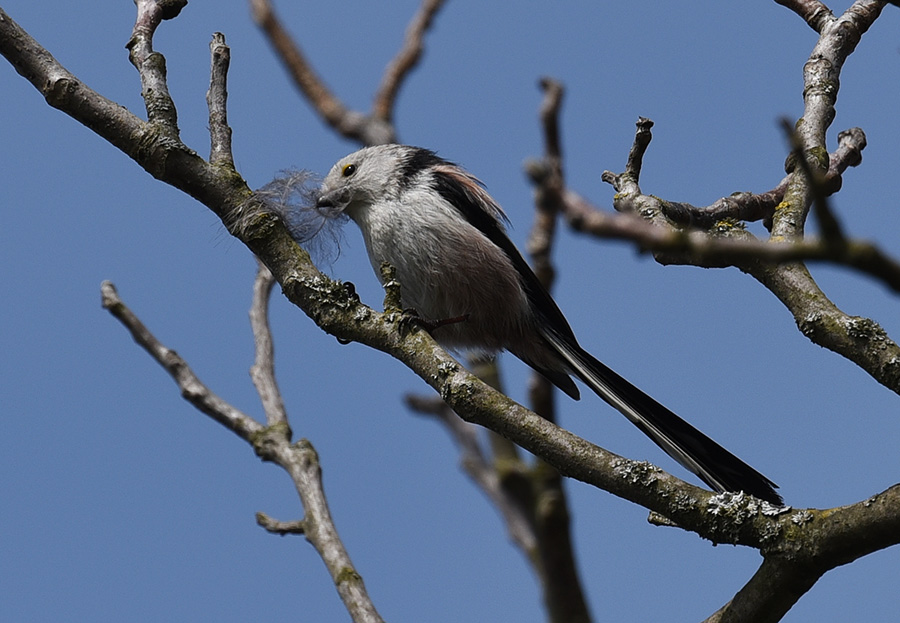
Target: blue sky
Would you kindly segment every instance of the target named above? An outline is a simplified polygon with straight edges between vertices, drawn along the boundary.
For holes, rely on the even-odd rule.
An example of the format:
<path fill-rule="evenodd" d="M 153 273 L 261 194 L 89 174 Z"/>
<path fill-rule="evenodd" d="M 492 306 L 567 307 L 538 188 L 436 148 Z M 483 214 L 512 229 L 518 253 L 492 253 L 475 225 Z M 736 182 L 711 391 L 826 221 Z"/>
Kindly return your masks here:
<path fill-rule="evenodd" d="M 1 185 L 6 226 L 0 232 L 0 408 L 4 425 L 0 451 L 0 619 L 12 621 L 348 620 L 321 562 L 303 538 L 276 538 L 254 525 L 256 510 L 287 520 L 302 514 L 290 481 L 275 467 L 260 463 L 248 446 L 182 401 L 172 383 L 100 306 L 99 285 L 106 278 L 165 344 L 178 350 L 215 391 L 252 415 L 261 413 L 247 374 L 253 355 L 247 315 L 255 262 L 202 205 L 156 181 L 111 146 L 53 108 L 5 62 L 0 62 Z M 396 118 L 400 139 L 437 150 L 479 176 L 511 216 L 513 240 L 521 245 L 531 224 L 533 203 L 521 162 L 542 152 L 537 79 L 550 74 L 568 87 L 561 126 L 569 186 L 603 206 L 611 206 L 612 188 L 599 181 L 603 169 L 622 170 L 639 114 L 656 121 L 641 179 L 645 192 L 702 205 L 738 190 L 767 191 L 782 178 L 785 143 L 776 121 L 802 112 L 802 66 L 816 39 L 802 19 L 772 2 L 474 2 L 448 2 L 427 40 L 426 56 L 401 93 Z M 806 341 L 776 298 L 739 271 L 659 266 L 624 243 L 593 240 L 562 232 L 556 252 L 558 301 L 586 348 L 780 484 L 788 504 L 825 508 L 857 501 L 897 483 L 900 472 L 898 398 L 849 362 Z M 296 436 L 309 438 L 319 451 L 336 525 L 382 616 L 393 621 L 544 621 L 537 584 L 491 507 L 460 473 L 457 453 L 439 425 L 405 411 L 402 395 L 429 389 L 399 363 L 359 345 L 340 346 L 276 293 L 272 313 L 278 372 Z M 332 135 L 297 95 L 250 19 L 245 2 L 195 2 L 157 34 L 154 47 L 165 55 L 184 141 L 203 155 L 208 152 L 206 105 L 210 33 L 222 31 L 232 49 L 229 110 L 237 167 L 254 188 L 289 166 L 321 171 L 357 147 Z M 650 526 L 642 509 L 576 482 L 569 483 L 578 561 L 596 619 L 700 621 L 726 602 L 758 566 L 756 551 L 710 544 L 676 530 Z M 849 233 L 897 250 L 900 149 L 900 10 L 889 6 L 844 68 L 831 149 L 839 130 L 860 125 L 869 137 L 861 166 L 848 172 L 833 205 Z M 327 83 L 350 106 L 364 110 L 418 3 L 280 3 L 279 11 Z M 132 2 L 96 2 L 89 14 L 68 1 L 5 0 L 0 5 L 85 83 L 142 116 L 139 81 L 124 48 L 135 18 Z M 784 620 L 895 620 L 897 548 L 830 572 Z M 580 403 L 560 400 L 562 425 L 615 452 L 687 475 L 601 401 L 587 395 Z M 878 321 L 895 340 L 900 334 L 897 298 L 875 282 L 840 269 L 816 266 L 813 275 L 840 308 Z M 357 232 L 349 227 L 330 275 L 354 282 L 364 301 L 378 308 L 382 297 Z M 504 356 L 504 379 L 513 398 L 525 400 L 525 366 Z"/>

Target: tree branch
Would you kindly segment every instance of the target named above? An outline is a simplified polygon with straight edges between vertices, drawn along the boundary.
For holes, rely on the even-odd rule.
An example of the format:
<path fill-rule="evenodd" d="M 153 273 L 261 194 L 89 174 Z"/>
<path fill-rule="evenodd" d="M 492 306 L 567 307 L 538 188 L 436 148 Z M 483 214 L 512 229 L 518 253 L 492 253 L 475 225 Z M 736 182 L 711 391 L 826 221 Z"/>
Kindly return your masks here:
<path fill-rule="evenodd" d="M 445 0 L 423 0 L 422 4 L 407 29 L 404 42 L 402 48 L 387 67 L 374 99 L 372 116 L 393 125 L 392 119 L 397 96 L 402 85 L 406 78 L 418 63 L 424 50 L 424 36 L 430 28 L 436 15 L 443 5 Z"/>
<path fill-rule="evenodd" d="M 246 441 L 251 441 L 254 435 L 261 433 L 263 428 L 259 423 L 222 399 L 201 382 L 188 365 L 175 351 L 163 346 L 121 300 L 115 287 L 111 282 L 105 280 L 101 286 L 102 306 L 108 311 L 130 332 L 136 343 L 140 346 L 169 373 L 181 391 L 181 395 L 196 408 L 233 432 Z"/>
<path fill-rule="evenodd" d="M 529 559 L 535 550 L 537 537 L 528 511 L 517 497 L 512 494 L 504 484 L 500 466 L 491 464 L 478 439 L 478 428 L 464 421 L 441 400 L 437 398 L 408 395 L 405 399 L 407 406 L 416 413 L 435 417 L 445 426 L 460 451 L 460 461 L 463 469 L 472 481 L 493 504 L 503 519 L 510 538 Z"/>
<path fill-rule="evenodd" d="M 741 494 L 713 494 L 683 482 L 646 463 L 627 460 L 579 438 L 487 387 L 465 370 L 423 331 L 399 332 L 399 313 L 380 314 L 364 306 L 341 284 L 322 275 L 293 241 L 279 219 L 257 208 L 240 176 L 210 165 L 179 142 L 173 115 L 156 99 L 147 102 L 149 122 L 144 122 L 82 85 L 0 10 L 0 51 L 47 97 L 48 101 L 105 137 L 153 174 L 198 199 L 213 210 L 272 271 L 290 299 L 325 330 L 345 340 L 355 340 L 397 357 L 434 388 L 455 411 L 468 421 L 488 427 L 540 457 L 561 472 L 648 508 L 713 542 L 742 544 L 761 549 L 767 559 L 813 561 L 817 573 L 900 541 L 896 486 L 879 496 L 842 509 L 788 513 Z M 239 412 L 232 411 L 196 383 L 185 363 L 156 341 L 118 299 L 111 285 L 104 285 L 104 304 L 169 371 L 188 396 L 200 396 L 197 407 L 219 413 L 218 420 L 250 442 L 261 457 L 278 463 L 290 472 L 306 509 L 303 532 L 318 549 L 355 621 L 380 621 L 334 530 L 321 487 L 321 473 L 315 452 L 307 441 L 291 445 L 286 425 L 265 427 Z M 165 78 L 150 42 L 151 32 L 140 32 L 132 48 L 143 80 Z M 812 281 L 801 265 L 791 264 L 784 267 L 759 269 L 759 279 L 799 286 L 801 295 Z M 844 326 L 845 335 L 871 344 L 885 339 L 869 325 Z M 641 149 L 638 143 L 634 156 L 630 158 L 623 183 L 638 191 Z M 852 8 L 862 14 L 882 4 L 858 1 Z M 314 520 L 311 508 L 322 512 Z M 241 219 L 240 231 L 233 226 Z"/>
<path fill-rule="evenodd" d="M 261 512 L 257 512 L 256 517 L 258 525 L 269 532 L 283 536 L 290 534 L 303 535 L 306 531 L 306 524 L 304 520 L 288 521 L 288 522 L 276 520 Z"/>
<path fill-rule="evenodd" d="M 331 91 L 313 69 L 300 47 L 283 26 L 269 0 L 249 0 L 252 14 L 254 19 L 265 35 L 296 85 L 325 123 L 346 138 L 370 145 L 393 142 L 396 140 L 394 128 L 383 119 L 369 116 L 349 109 Z"/>
<path fill-rule="evenodd" d="M 142 95 L 150 122 L 155 124 L 173 140 L 178 140 L 177 114 L 175 106 L 168 91 L 165 60 L 162 55 L 153 51 L 152 39 L 157 28 L 164 19 L 170 19 L 176 16 L 188 1 L 135 0 L 137 16 L 131 38 L 125 47 L 130 50 L 129 59 L 139 72 L 142 84 Z"/>
<path fill-rule="evenodd" d="M 686 203 L 664 201 L 661 206 L 664 215 L 676 225 L 705 229 L 715 226 L 717 222 L 727 219 L 750 222 L 759 221 L 767 221 L 769 228 L 776 208 L 782 200 L 791 177 L 789 174 L 772 190 L 762 193 L 737 192 L 722 198 L 707 207 L 696 207 Z M 821 179 L 821 187 L 827 196 L 838 192 L 842 185 L 842 176 L 848 167 L 858 166 L 862 160 L 862 151 L 866 146 L 866 136 L 860 128 L 852 128 L 838 134 L 838 149 L 829 156 L 829 168 Z"/>
<path fill-rule="evenodd" d="M 822 166 L 821 149 L 807 149 L 810 132 L 800 135 L 804 142 L 804 159 L 811 166 L 791 171 L 786 180 L 784 193 L 773 214 L 772 234 L 767 242 L 758 241 L 738 223 L 726 220 L 718 222 L 707 231 L 676 229 L 665 216 L 673 211 L 671 203 L 641 192 L 635 174 L 637 158 L 643 155 L 649 142 L 649 128 L 643 118 L 639 123 L 625 173 L 617 175 L 604 171 L 603 180 L 613 184 L 618 192 L 614 199 L 615 209 L 626 214 L 613 217 L 593 209 L 578 196 L 568 192 L 564 194 L 566 214 L 574 228 L 608 236 L 636 240 L 646 249 L 653 250 L 661 263 L 691 264 L 710 267 L 735 266 L 753 276 L 776 295 L 792 313 L 801 331 L 814 342 L 855 362 L 879 382 L 900 394 L 900 350 L 879 325 L 868 319 L 850 316 L 836 307 L 818 287 L 801 261 L 825 261 L 850 266 L 879 279 L 894 291 L 900 291 L 900 264 L 871 243 L 844 239 L 803 240 L 803 225 L 815 190 L 810 179 L 823 174 L 822 194 L 840 187 L 835 181 L 844 167 L 859 164 L 866 137 L 857 129 L 841 133 L 839 149 Z M 842 16 L 838 22 L 855 33 L 846 43 L 820 42 L 815 49 L 831 50 L 833 63 L 839 67 L 880 10 L 881 3 L 860 1 L 850 8 L 863 15 L 858 19 Z M 823 132 L 833 114 L 834 93 L 822 98 L 806 97 L 809 116 L 818 120 Z M 822 38 L 841 38 L 841 30 L 827 28 Z M 675 211 L 692 214 L 698 211 L 681 204 Z M 805 92 L 818 88 L 816 83 L 807 85 Z"/>
<path fill-rule="evenodd" d="M 748 583 L 737 593 L 732 601 L 708 619 L 709 623 L 743 622 L 766 623 L 779 621 L 796 602 L 828 571 L 876 551 L 897 544 L 897 536 L 900 531 L 900 485 L 896 485 L 883 492 L 853 505 L 825 511 L 798 510 L 780 521 L 784 530 L 797 533 L 788 538 L 773 541 L 771 549 L 765 549 L 763 563 Z"/>
<path fill-rule="evenodd" d="M 861 37 L 881 11 L 883 3 L 876 0 L 859 0 L 838 19 L 829 16 L 821 22 L 820 36 L 804 66 L 804 114 L 795 127 L 796 140 L 810 171 L 823 174 L 828 168 L 826 144 L 826 132 L 835 117 L 835 105 L 839 89 L 841 69 L 845 60 L 854 50 Z M 803 236 L 806 217 L 811 203 L 813 176 L 794 171 L 779 209 L 773 221 L 772 236 L 786 240 L 796 240 Z"/>
<path fill-rule="evenodd" d="M 796 13 L 806 21 L 812 29 L 820 34 L 825 24 L 834 19 L 833 14 L 827 6 L 818 0 L 775 0 L 777 4 L 783 5 Z"/>
<path fill-rule="evenodd" d="M 253 17 L 262 30 L 303 95 L 327 124 L 346 138 L 368 145 L 398 142 L 392 119 L 397 96 L 403 83 L 420 59 L 424 48 L 423 40 L 445 0 L 423 0 L 422 4 L 408 27 L 403 46 L 387 68 L 374 98 L 372 111 L 368 114 L 348 109 L 329 89 L 313 69 L 300 47 L 288 33 L 277 16 L 269 0 L 249 0 Z"/>
<path fill-rule="evenodd" d="M 275 280 L 270 271 L 260 262 L 253 289 L 253 300 L 249 314 L 256 350 L 254 363 L 250 369 L 250 375 L 259 395 L 269 427 L 279 424 L 287 425 L 287 416 L 280 390 L 276 380 L 274 366 L 274 345 L 268 319 L 269 300 Z"/>
<path fill-rule="evenodd" d="M 310 442 L 303 440 L 295 444 L 290 443 L 290 430 L 286 418 L 264 427 L 216 395 L 196 377 L 186 362 L 173 351 L 160 343 L 121 300 L 112 283 L 104 282 L 101 288 L 104 307 L 128 329 L 134 338 L 176 381 L 184 398 L 199 410 L 249 442 L 261 459 L 277 463 L 291 475 L 305 512 L 304 519 L 296 522 L 275 522 L 262 513 L 257 514 L 257 522 L 269 531 L 281 534 L 302 533 L 315 548 L 326 564 L 340 596 L 355 623 L 383 623 L 376 610 L 338 535 L 326 501 L 318 457 Z M 257 279 L 255 309 L 260 314 L 259 296 L 267 295 L 265 278 Z M 268 350 L 258 342 L 267 331 L 259 326 L 261 319 L 257 317 L 254 322 L 258 352 Z M 271 423 L 274 419 L 269 413 L 272 400 L 259 391 Z M 267 370 L 264 374 L 272 374 L 270 381 L 274 386 L 274 371 Z"/>
<path fill-rule="evenodd" d="M 573 230 L 594 236 L 635 242 L 644 251 L 653 252 L 661 264 L 682 264 L 706 267 L 742 267 L 754 262 L 762 264 L 781 264 L 795 262 L 820 262 L 853 268 L 876 279 L 893 291 L 900 293 L 900 263 L 869 241 L 848 239 L 836 244 L 824 240 L 808 239 L 795 242 L 761 241 L 745 230 L 741 224 L 726 218 L 706 231 L 694 229 L 677 229 L 655 225 L 632 213 L 614 214 L 600 210 L 575 192 L 567 190 L 564 196 L 564 213 Z M 670 202 L 646 195 L 633 205 L 652 205 L 657 211 L 665 211 Z"/>
<path fill-rule="evenodd" d="M 210 147 L 210 156 L 209 161 L 212 165 L 225 167 L 234 171 L 234 161 L 232 151 L 232 131 L 227 122 L 227 75 L 230 63 L 230 50 L 225 43 L 225 37 L 220 33 L 214 33 L 210 45 L 211 59 L 210 86 L 207 92 L 207 103 L 209 111 Z"/>
<path fill-rule="evenodd" d="M 568 500 L 560 472 L 539 459 L 533 466 L 530 475 L 537 540 L 537 562 L 544 591 L 544 600 L 552 622 L 586 622 L 592 619 L 583 591 L 574 556 Z M 540 85 L 544 95 L 540 108 L 540 118 L 544 136 L 545 153 L 540 163 L 530 163 L 526 167 L 535 183 L 535 220 L 529 235 L 527 247 L 535 273 L 547 291 L 551 291 L 556 273 L 551 260 L 557 217 L 561 209 L 561 201 L 564 184 L 559 118 L 564 92 L 562 84 L 550 78 L 541 78 Z M 533 410 L 550 421 L 555 421 L 555 390 L 545 377 L 535 373 L 531 376 L 529 396 Z"/>
<path fill-rule="evenodd" d="M 809 569 L 805 564 L 794 561 L 766 558 L 751 579 L 731 601 L 704 622 L 707 623 L 775 623 L 781 620 L 786 613 L 804 594 L 810 590 L 821 577 L 823 571 Z"/>
<path fill-rule="evenodd" d="M 290 445 L 281 435 L 270 443 L 257 444 L 257 451 L 264 460 L 271 460 L 282 467 L 290 474 L 301 500 L 305 514 L 301 522 L 275 522 L 262 513 L 257 513 L 257 522 L 268 531 L 282 534 L 289 533 L 302 534 L 314 546 L 325 564 L 340 596 L 354 623 L 384 623 L 367 592 L 362 578 L 354 566 L 338 534 L 326 500 L 319 458 L 311 443 L 304 439 Z"/>
<path fill-rule="evenodd" d="M 7 58 L 17 72 L 32 84 L 45 98 L 49 105 L 64 112 L 131 156 L 137 139 L 142 139 L 150 132 L 145 123 L 126 109 L 88 88 L 58 63 L 56 59 L 23 30 L 0 7 L 0 54 Z"/>

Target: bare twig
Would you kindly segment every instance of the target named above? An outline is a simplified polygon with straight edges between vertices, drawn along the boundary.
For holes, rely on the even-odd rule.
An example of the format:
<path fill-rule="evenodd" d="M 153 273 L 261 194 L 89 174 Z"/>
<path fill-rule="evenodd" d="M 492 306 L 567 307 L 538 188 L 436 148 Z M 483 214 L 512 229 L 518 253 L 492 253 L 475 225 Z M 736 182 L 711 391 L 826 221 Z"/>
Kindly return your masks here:
<path fill-rule="evenodd" d="M 531 500 L 537 543 L 534 561 L 542 584 L 545 604 L 552 622 L 587 622 L 592 620 L 574 557 L 568 501 L 560 472 L 538 459 L 530 472 Z M 540 108 L 540 118 L 544 136 L 545 154 L 539 163 L 532 163 L 527 167 L 535 185 L 535 220 L 528 238 L 528 249 L 536 275 L 548 291 L 552 288 L 555 272 L 551 259 L 558 215 L 561 211 L 565 185 L 559 122 L 564 91 L 563 84 L 550 78 L 541 78 L 540 86 L 544 94 Z M 534 411 L 551 420 L 555 419 L 554 389 L 546 378 L 536 373 L 531 378 L 529 396 Z"/>
<path fill-rule="evenodd" d="M 250 370 L 250 375 L 259 395 L 269 426 L 287 422 L 287 417 L 280 390 L 277 384 L 274 368 L 274 347 L 268 319 L 268 313 L 270 296 L 275 280 L 268 268 L 258 262 L 258 270 L 253 289 L 253 300 L 249 314 L 256 347 L 255 361 Z"/>
<path fill-rule="evenodd" d="M 258 525 L 269 532 L 283 536 L 290 534 L 302 535 L 306 533 L 306 522 L 303 520 L 287 521 L 281 521 L 271 518 L 266 514 L 261 512 L 257 512 L 256 517 Z"/>
<path fill-rule="evenodd" d="M 256 519 L 267 531 L 279 533 L 303 533 L 325 562 L 339 593 L 355 623 L 381 623 L 381 619 L 366 592 L 361 578 L 354 568 L 337 532 L 326 501 L 317 454 L 311 444 L 305 440 L 290 445 L 290 431 L 285 418 L 265 427 L 220 398 L 201 382 L 177 353 L 161 344 L 119 298 L 115 286 L 105 281 L 101 287 L 103 306 L 131 332 L 135 340 L 176 380 L 183 397 L 199 410 L 225 426 L 250 443 L 261 458 L 278 464 L 291 474 L 305 511 L 305 517 L 302 521 L 283 523 L 270 520 L 261 512 Z M 263 278 L 257 282 L 257 302 L 267 287 Z M 259 390 L 272 423 L 270 411 L 272 399 Z M 260 344 L 261 319 L 257 317 L 254 324 L 259 350 Z M 259 376 L 267 376 L 270 372 L 260 372 Z"/>
<path fill-rule="evenodd" d="M 178 133 L 176 108 L 169 93 L 166 78 L 166 67 L 163 55 L 153 50 L 152 40 L 156 30 L 162 20 L 175 17 L 187 1 L 169 2 L 165 0 L 135 0 L 137 16 L 132 35 L 126 47 L 130 50 L 129 58 L 140 74 L 142 85 L 142 94 L 145 104 L 149 121 L 156 123 L 172 138 L 177 139 Z"/>
<path fill-rule="evenodd" d="M 616 175 L 609 171 L 604 171 L 601 176 L 602 180 L 612 185 L 618 193 L 628 196 L 641 194 L 639 181 L 643 157 L 652 139 L 652 133 L 653 121 L 640 116 L 636 124 L 636 131 L 634 140 L 627 159 L 625 170 L 622 174 Z M 616 209 L 627 204 L 615 204 Z"/>
<path fill-rule="evenodd" d="M 257 513 L 257 522 L 268 531 L 283 534 L 303 534 L 319 553 L 329 572 L 338 592 L 354 623 L 384 623 L 367 592 L 362 578 L 356 570 L 338 534 L 326 500 L 318 455 L 310 442 L 304 439 L 290 446 L 282 436 L 278 436 L 271 444 L 256 444 L 257 450 L 265 459 L 273 461 L 288 471 L 300 496 L 305 514 L 303 520 L 290 522 L 275 522 L 262 513 Z"/>
<path fill-rule="evenodd" d="M 465 472 L 497 509 L 504 521 L 510 538 L 527 556 L 535 551 L 536 537 L 528 512 L 524 509 L 520 501 L 510 494 L 503 485 L 501 478 L 486 456 L 478 439 L 478 428 L 462 420 L 440 399 L 410 395 L 405 398 L 407 406 L 415 412 L 436 417 L 447 429 L 460 451 L 460 462 Z"/>
<path fill-rule="evenodd" d="M 549 77 L 545 77 L 540 79 L 539 86 L 544 94 L 539 111 L 539 115 L 544 136 L 545 158 L 562 163 L 562 147 L 560 135 L 560 117 L 563 98 L 565 90 L 561 82 Z"/>
<path fill-rule="evenodd" d="M 424 49 L 424 37 L 445 0 L 424 0 L 409 26 L 401 49 L 387 67 L 373 101 L 373 109 L 369 114 L 348 109 L 315 72 L 300 47 L 285 29 L 275 12 L 270 0 L 249 0 L 254 19 L 263 31 L 298 87 L 309 102 L 326 123 L 345 137 L 367 145 L 390 143 L 398 141 L 392 119 L 397 96 L 404 82 L 412 70 L 418 63 Z"/>
<path fill-rule="evenodd" d="M 392 124 L 393 113 L 397 96 L 402 85 L 408 75 L 418 63 L 424 50 L 424 37 L 445 0 L 423 0 L 422 4 L 407 28 L 403 45 L 401 49 L 385 70 L 382 80 L 374 99 L 372 117 Z"/>
<path fill-rule="evenodd" d="M 539 85 L 544 94 L 540 108 L 539 115 L 544 136 L 545 154 L 540 160 L 526 163 L 526 170 L 534 186 L 535 219 L 529 234 L 526 245 L 534 271 L 543 286 L 550 292 L 555 278 L 555 271 L 551 259 L 558 215 L 561 209 L 565 183 L 562 166 L 562 150 L 559 127 L 559 117 L 564 91 L 562 84 L 550 78 L 542 78 Z M 554 393 L 552 386 L 543 376 L 536 373 L 531 378 L 529 395 L 532 408 L 548 419 L 555 420 L 553 399 Z"/>
<path fill-rule="evenodd" d="M 210 149 L 210 164 L 224 166 L 232 170 L 234 169 L 234 163 L 232 151 L 232 131 L 228 124 L 227 117 L 227 75 L 230 62 L 230 50 L 225 43 L 225 36 L 215 32 L 210 43 L 211 61 L 210 86 L 207 92 L 207 103 L 209 111 Z"/>
<path fill-rule="evenodd" d="M 795 12 L 803 18 L 815 32 L 821 33 L 822 29 L 827 22 L 834 19 L 833 14 L 827 6 L 818 0 L 775 0 L 775 2 L 784 6 Z"/>
<path fill-rule="evenodd" d="M 769 191 L 761 193 L 738 192 L 722 198 L 706 207 L 697 207 L 684 203 L 667 201 L 661 204 L 664 215 L 677 225 L 689 226 L 708 230 L 718 222 L 727 219 L 750 222 L 759 221 L 768 221 L 770 226 L 776 208 L 782 200 L 792 175 L 787 175 L 776 187 Z M 821 187 L 828 196 L 839 191 L 843 182 L 842 177 L 847 168 L 859 165 L 862 159 L 862 151 L 866 146 L 866 137 L 861 128 L 851 128 L 838 134 L 838 148 L 830 155 L 828 170 L 821 179 Z"/>
<path fill-rule="evenodd" d="M 266 36 L 296 85 L 325 123 L 347 138 L 367 144 L 374 144 L 380 142 L 392 142 L 393 128 L 379 120 L 372 120 L 361 113 L 349 110 L 331 91 L 313 69 L 302 50 L 283 26 L 269 0 L 249 0 L 253 17 Z"/>
<path fill-rule="evenodd" d="M 253 435 L 260 433 L 263 429 L 262 425 L 222 399 L 201 382 L 188 365 L 175 351 L 164 346 L 155 337 L 121 300 L 115 287 L 110 281 L 104 281 L 101 287 L 102 305 L 129 330 L 136 343 L 152 356 L 169 374 L 175 381 L 181 391 L 182 396 L 199 410 L 235 433 L 244 440 L 251 441 Z"/>
<path fill-rule="evenodd" d="M 275 12 L 270 0 L 249 0 L 253 17 L 266 36 L 296 85 L 325 123 L 345 137 L 369 145 L 396 142 L 395 128 L 385 117 L 376 117 L 348 109 L 315 72 L 300 47 L 286 30 Z"/>

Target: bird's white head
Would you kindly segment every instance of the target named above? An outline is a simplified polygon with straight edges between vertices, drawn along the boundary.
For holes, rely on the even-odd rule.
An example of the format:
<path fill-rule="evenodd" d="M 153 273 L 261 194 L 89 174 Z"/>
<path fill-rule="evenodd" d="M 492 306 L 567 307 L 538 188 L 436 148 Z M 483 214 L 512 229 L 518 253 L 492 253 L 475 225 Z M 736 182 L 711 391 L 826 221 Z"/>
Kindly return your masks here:
<path fill-rule="evenodd" d="M 332 168 L 323 181 L 317 206 L 347 211 L 350 216 L 356 210 L 379 201 L 393 199 L 403 188 L 402 180 L 407 173 L 409 162 L 417 150 L 401 145 L 391 144 L 363 148 L 340 159 Z"/>

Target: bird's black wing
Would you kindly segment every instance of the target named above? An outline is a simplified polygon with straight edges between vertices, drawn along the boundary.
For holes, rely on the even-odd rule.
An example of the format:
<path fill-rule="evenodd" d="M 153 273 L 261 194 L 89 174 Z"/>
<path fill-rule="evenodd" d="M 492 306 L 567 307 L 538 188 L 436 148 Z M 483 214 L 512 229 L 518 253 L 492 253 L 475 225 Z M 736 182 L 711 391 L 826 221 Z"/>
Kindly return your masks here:
<path fill-rule="evenodd" d="M 541 322 L 553 328 L 557 335 L 564 336 L 577 346 L 575 335 L 563 314 L 508 236 L 503 225 L 504 214 L 480 185 L 476 179 L 466 175 L 456 166 L 433 167 L 432 187 L 473 226 L 504 252 L 519 275 L 520 281 L 531 308 L 540 318 Z M 573 399 L 578 399 L 580 395 L 578 388 L 566 372 L 555 369 L 550 369 L 523 358 L 525 362 L 539 372 Z"/>

